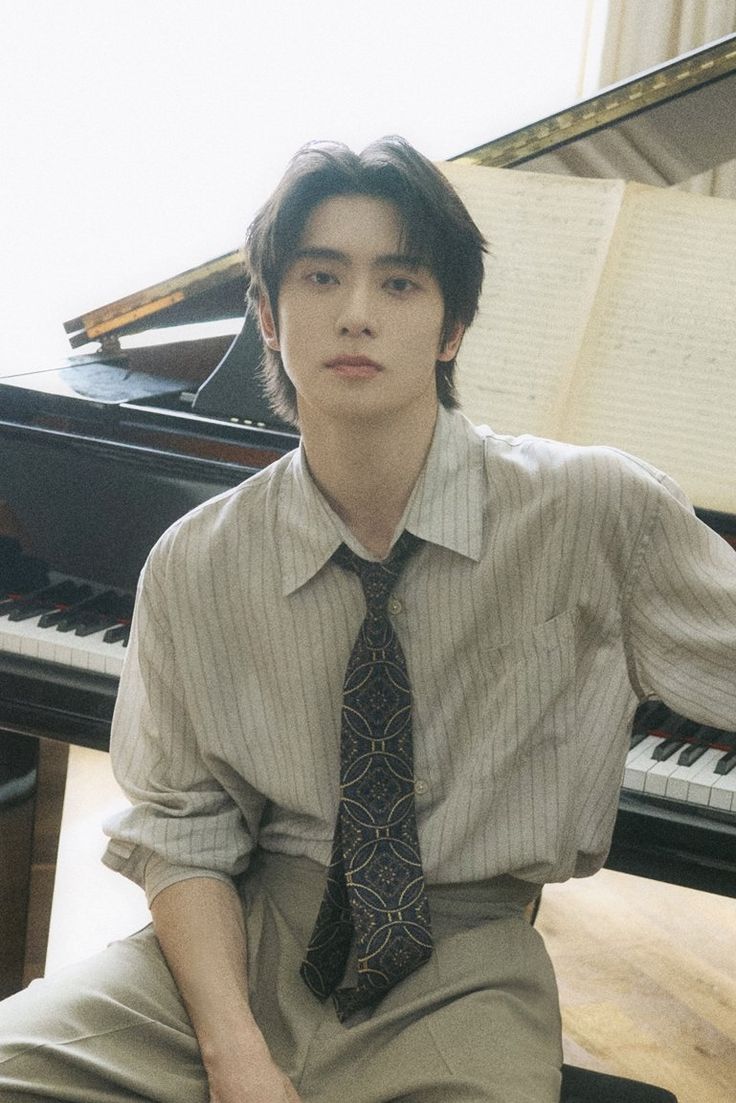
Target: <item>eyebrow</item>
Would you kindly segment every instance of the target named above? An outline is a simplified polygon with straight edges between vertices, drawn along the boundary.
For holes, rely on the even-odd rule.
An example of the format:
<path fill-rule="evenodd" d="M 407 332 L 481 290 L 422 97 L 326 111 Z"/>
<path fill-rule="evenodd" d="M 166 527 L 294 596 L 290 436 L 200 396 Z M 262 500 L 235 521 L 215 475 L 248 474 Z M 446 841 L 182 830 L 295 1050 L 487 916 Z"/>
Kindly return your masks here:
<path fill-rule="evenodd" d="M 294 253 L 294 260 L 307 259 L 330 261 L 350 265 L 351 259 L 348 254 L 336 249 L 318 246 L 301 248 Z M 374 266 L 380 268 L 402 267 L 414 271 L 425 265 L 420 257 L 397 253 L 378 255 L 373 262 Z"/>

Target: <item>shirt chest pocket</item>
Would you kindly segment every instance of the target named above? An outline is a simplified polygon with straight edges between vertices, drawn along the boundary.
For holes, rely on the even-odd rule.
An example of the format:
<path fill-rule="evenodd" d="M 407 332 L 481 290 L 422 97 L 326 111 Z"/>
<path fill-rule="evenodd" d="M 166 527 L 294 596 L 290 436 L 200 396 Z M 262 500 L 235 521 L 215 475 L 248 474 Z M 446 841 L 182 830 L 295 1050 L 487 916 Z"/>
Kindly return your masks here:
<path fill-rule="evenodd" d="M 544 770 L 544 764 L 556 759 L 559 751 L 574 733 L 576 716 L 574 642 L 575 612 L 569 610 L 545 622 L 535 625 L 504 645 L 484 652 L 481 656 L 481 679 L 478 723 L 470 756 L 470 784 L 485 786 L 503 784 L 529 764 Z"/>

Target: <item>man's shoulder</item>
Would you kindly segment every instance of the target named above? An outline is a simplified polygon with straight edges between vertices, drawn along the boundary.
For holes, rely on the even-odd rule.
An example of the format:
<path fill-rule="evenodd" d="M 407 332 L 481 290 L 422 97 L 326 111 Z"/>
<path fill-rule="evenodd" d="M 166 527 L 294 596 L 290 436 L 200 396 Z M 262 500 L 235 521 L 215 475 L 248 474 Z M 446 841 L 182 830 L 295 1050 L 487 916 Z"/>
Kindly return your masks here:
<path fill-rule="evenodd" d="M 547 475 L 552 479 L 556 476 L 565 481 L 576 477 L 583 479 L 593 476 L 606 476 L 617 483 L 622 481 L 634 484 L 648 485 L 657 484 L 669 487 L 672 482 L 667 475 L 645 460 L 613 446 L 602 444 L 582 445 L 530 434 L 516 435 L 501 434 L 485 426 L 476 426 L 475 431 L 482 437 L 488 462 L 519 474 L 525 473 L 534 478 Z"/>
<path fill-rule="evenodd" d="M 187 512 L 170 525 L 158 539 L 149 556 L 150 560 L 155 563 L 190 554 L 196 547 L 213 549 L 237 532 L 240 539 L 262 542 L 266 531 L 275 513 L 277 496 L 283 479 L 288 472 L 295 452 L 289 452 L 235 486 L 208 499 Z"/>
<path fill-rule="evenodd" d="M 489 503 L 515 503 L 515 509 L 540 510 L 548 516 L 585 517 L 593 524 L 603 523 L 619 533 L 625 531 L 637 532 L 657 516 L 673 508 L 693 511 L 686 495 L 673 479 L 648 461 L 610 445 L 581 445 L 527 434 L 518 436 L 505 435 L 483 428 L 487 493 Z"/>

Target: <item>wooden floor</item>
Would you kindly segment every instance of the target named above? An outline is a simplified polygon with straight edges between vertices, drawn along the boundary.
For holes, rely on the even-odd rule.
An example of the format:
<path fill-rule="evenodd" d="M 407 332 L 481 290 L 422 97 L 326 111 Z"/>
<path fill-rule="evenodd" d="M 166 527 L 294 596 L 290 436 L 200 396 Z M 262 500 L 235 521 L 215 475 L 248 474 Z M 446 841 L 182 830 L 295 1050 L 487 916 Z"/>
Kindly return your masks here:
<path fill-rule="evenodd" d="M 557 971 L 563 1015 L 567 1062 L 657 1083 L 677 1093 L 679 1103 L 736 1103 L 736 901 L 602 870 L 596 877 L 546 887 L 537 925 L 545 940 Z M 124 804 L 110 773 L 108 757 L 98 752 L 73 747 L 70 758 L 46 972 L 79 959 L 147 923 L 147 913 L 141 892 L 99 864 L 104 842 L 99 825 L 102 816 Z"/>
<path fill-rule="evenodd" d="M 736 901 L 604 870 L 592 878 L 546 888 L 537 924 L 556 967 L 563 1017 L 566 1059 L 570 1063 L 656 1083 L 677 1093 L 679 1103 L 736 1103 Z"/>

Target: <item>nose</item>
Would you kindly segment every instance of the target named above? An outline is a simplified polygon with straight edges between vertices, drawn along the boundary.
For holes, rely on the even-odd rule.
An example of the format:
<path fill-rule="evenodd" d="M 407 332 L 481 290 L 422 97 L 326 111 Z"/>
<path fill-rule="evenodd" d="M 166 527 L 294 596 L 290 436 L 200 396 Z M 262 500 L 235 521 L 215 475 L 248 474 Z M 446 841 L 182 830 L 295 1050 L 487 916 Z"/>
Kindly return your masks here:
<path fill-rule="evenodd" d="M 337 321 L 337 327 L 341 336 L 350 336 L 373 335 L 375 331 L 375 320 L 371 294 L 369 289 L 361 283 L 357 283 L 345 289 L 345 293 L 341 300 Z"/>

